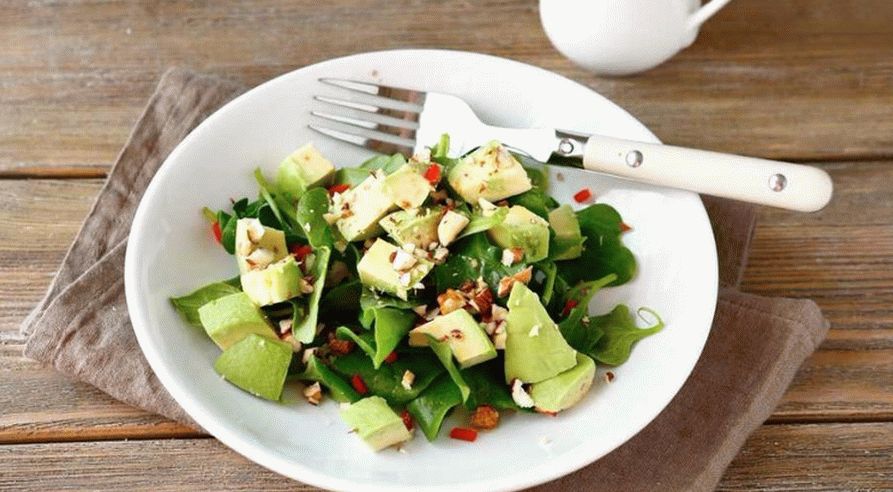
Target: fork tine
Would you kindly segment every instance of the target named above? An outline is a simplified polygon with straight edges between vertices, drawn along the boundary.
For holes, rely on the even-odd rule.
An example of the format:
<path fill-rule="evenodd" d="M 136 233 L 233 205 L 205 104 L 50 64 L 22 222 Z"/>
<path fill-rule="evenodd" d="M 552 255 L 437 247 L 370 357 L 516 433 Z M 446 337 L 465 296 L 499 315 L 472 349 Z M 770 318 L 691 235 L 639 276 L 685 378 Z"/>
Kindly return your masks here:
<path fill-rule="evenodd" d="M 411 104 L 417 106 L 419 111 L 425 100 L 426 93 L 422 91 L 412 90 L 368 82 L 361 82 L 352 80 L 333 78 L 320 78 L 319 82 L 362 94 L 384 98 L 393 101 L 397 101 Z"/>
<path fill-rule="evenodd" d="M 346 131 L 311 124 L 307 126 L 312 130 L 329 137 L 383 154 L 390 154 L 399 153 L 408 156 L 412 155 L 415 142 L 410 139 L 399 137 L 389 134 L 367 129 L 357 129 L 357 131 Z"/>
<path fill-rule="evenodd" d="M 415 133 L 419 126 L 416 122 L 371 115 L 368 119 L 355 118 L 347 115 L 311 110 L 311 115 L 323 119 L 340 123 L 359 128 L 377 131 L 404 138 L 415 139 Z"/>

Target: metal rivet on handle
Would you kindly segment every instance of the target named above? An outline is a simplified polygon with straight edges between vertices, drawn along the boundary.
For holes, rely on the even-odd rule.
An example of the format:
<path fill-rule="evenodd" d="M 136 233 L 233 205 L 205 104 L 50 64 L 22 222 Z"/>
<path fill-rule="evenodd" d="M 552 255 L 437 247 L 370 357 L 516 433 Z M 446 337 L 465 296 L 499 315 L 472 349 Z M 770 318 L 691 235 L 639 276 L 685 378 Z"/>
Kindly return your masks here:
<path fill-rule="evenodd" d="M 642 153 L 637 150 L 633 150 L 628 152 L 625 159 L 628 166 L 635 168 L 639 167 L 642 163 L 644 158 Z"/>
<path fill-rule="evenodd" d="M 573 142 L 566 138 L 563 138 L 559 143 L 558 149 L 559 153 L 564 154 L 562 155 L 567 155 L 571 154 L 574 150 L 574 146 Z"/>
<path fill-rule="evenodd" d="M 782 174 L 775 174 L 770 176 L 768 184 L 769 184 L 769 187 L 772 191 L 779 192 L 785 189 L 787 182 L 786 177 Z"/>

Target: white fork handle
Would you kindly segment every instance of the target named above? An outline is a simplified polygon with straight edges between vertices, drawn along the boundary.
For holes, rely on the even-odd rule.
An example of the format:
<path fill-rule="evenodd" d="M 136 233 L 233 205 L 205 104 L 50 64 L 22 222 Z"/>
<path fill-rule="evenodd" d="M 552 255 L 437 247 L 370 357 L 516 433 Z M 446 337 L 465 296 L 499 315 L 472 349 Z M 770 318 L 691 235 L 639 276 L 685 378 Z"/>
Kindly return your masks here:
<path fill-rule="evenodd" d="M 804 212 L 821 210 L 831 200 L 833 185 L 830 176 L 823 170 L 809 166 L 679 147 L 594 135 L 588 138 L 584 152 L 583 165 L 587 169 L 652 184 L 683 189 L 721 197 Z"/>

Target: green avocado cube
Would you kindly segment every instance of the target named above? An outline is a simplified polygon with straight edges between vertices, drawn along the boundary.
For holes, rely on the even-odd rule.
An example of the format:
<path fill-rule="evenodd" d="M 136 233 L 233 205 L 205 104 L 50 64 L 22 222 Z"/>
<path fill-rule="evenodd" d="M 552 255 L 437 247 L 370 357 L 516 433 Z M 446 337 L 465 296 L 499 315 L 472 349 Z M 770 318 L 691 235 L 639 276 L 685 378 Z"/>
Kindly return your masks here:
<path fill-rule="evenodd" d="M 404 250 L 382 239 L 377 239 L 363 256 L 357 266 L 358 273 L 362 284 L 373 289 L 393 295 L 405 300 L 407 299 L 409 290 L 414 289 L 419 282 L 429 273 L 433 266 L 431 261 L 411 255 Z M 411 267 L 399 271 L 394 265 L 399 256 L 407 255 L 411 257 Z"/>
<path fill-rule="evenodd" d="M 394 212 L 384 217 L 379 223 L 386 233 L 400 245 L 412 244 L 416 247 L 427 250 L 431 244 L 438 242 L 438 225 L 443 215 L 443 207 L 431 207 L 410 211 L 402 210 Z"/>
<path fill-rule="evenodd" d="M 337 210 L 342 210 L 342 216 L 336 221 L 336 225 L 343 238 L 349 242 L 364 240 L 378 235 L 382 232 L 378 222 L 389 212 L 393 210 L 396 206 L 391 196 L 384 191 L 385 175 L 380 171 L 376 171 L 357 186 L 343 193 L 334 205 Z"/>
<path fill-rule="evenodd" d="M 446 339 L 455 358 L 463 369 L 470 367 L 497 357 L 496 349 L 486 333 L 466 310 L 459 309 L 438 317 L 410 331 L 409 336 L 409 346 L 427 346 L 429 342 L 428 335 L 437 339 Z"/>
<path fill-rule="evenodd" d="M 525 262 L 533 263 L 548 257 L 550 236 L 549 229 L 549 223 L 523 206 L 515 205 L 510 208 L 508 213 L 502 223 L 498 224 L 487 231 L 488 237 L 497 245 L 506 249 L 518 248 L 523 250 Z"/>
<path fill-rule="evenodd" d="M 221 349 L 225 350 L 248 335 L 253 334 L 272 339 L 277 340 L 278 338 L 262 311 L 251 300 L 248 295 L 243 292 L 238 292 L 210 301 L 199 308 L 198 312 L 201 323 L 208 335 Z"/>
<path fill-rule="evenodd" d="M 340 416 L 350 428 L 372 448 L 377 451 L 401 442 L 408 441 L 412 436 L 406 427 L 401 417 L 394 412 L 383 398 L 375 396 L 365 398 L 354 403 L 340 412 Z"/>
<path fill-rule="evenodd" d="M 551 211 L 548 216 L 550 225 L 555 234 L 550 245 L 550 251 L 554 260 L 565 260 L 574 259 L 580 257 L 582 253 L 584 239 L 581 233 L 579 222 L 574 211 L 570 206 L 565 204 Z"/>
<path fill-rule="evenodd" d="M 507 149 L 497 142 L 493 141 L 481 147 L 458 162 L 448 174 L 447 179 L 451 187 L 466 201 L 470 203 L 478 203 L 479 198 L 494 202 L 501 200 L 526 192 L 532 188 L 532 184 L 524 168 Z"/>
<path fill-rule="evenodd" d="M 264 226 L 257 218 L 242 218 L 237 221 L 236 225 L 235 248 L 235 254 L 240 272 L 243 274 L 254 269 L 261 269 L 272 263 L 280 260 L 288 255 L 284 232 L 276 229 Z"/>
<path fill-rule="evenodd" d="M 251 334 L 226 349 L 217 359 L 214 366 L 216 372 L 236 386 L 256 396 L 275 401 L 279 400 L 283 389 L 287 373 L 292 357 L 292 348 L 290 344 L 256 335 Z"/>
<path fill-rule="evenodd" d="M 520 282 L 514 282 L 507 305 L 509 311 L 506 322 L 505 363 L 506 382 L 511 383 L 515 378 L 525 383 L 536 383 L 553 377 L 577 365 L 576 351 L 566 342 L 554 321 L 549 316 L 536 293 Z"/>
<path fill-rule="evenodd" d="M 576 366 L 553 377 L 531 385 L 530 394 L 536 409 L 543 412 L 556 413 L 571 407 L 580 401 L 590 389 L 593 382 L 596 368 L 594 361 L 587 356 L 578 352 Z"/>
<path fill-rule="evenodd" d="M 431 183 L 415 170 L 414 166 L 406 164 L 390 175 L 385 178 L 383 185 L 383 191 L 388 194 L 393 203 L 405 210 L 421 207 L 432 190 Z"/>
<path fill-rule="evenodd" d="M 243 291 L 254 303 L 260 306 L 265 306 L 285 301 L 301 295 L 300 282 L 303 276 L 301 269 L 293 256 L 289 255 L 277 262 L 272 264 L 261 270 L 253 270 L 241 275 L 240 280 Z"/>
<path fill-rule="evenodd" d="M 278 169 L 276 182 L 279 189 L 293 200 L 298 199 L 307 189 L 317 186 L 324 186 L 330 182 L 335 170 L 333 164 L 320 153 L 312 144 L 308 143 L 291 154 L 281 162 Z"/>

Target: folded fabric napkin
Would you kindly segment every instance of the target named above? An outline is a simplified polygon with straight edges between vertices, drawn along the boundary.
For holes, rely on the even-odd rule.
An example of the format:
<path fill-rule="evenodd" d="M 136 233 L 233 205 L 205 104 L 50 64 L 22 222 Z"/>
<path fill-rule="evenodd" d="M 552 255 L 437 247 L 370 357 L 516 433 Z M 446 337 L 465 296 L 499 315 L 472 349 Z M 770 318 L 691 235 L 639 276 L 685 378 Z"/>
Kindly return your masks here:
<path fill-rule="evenodd" d="M 824 337 L 829 326 L 813 301 L 761 297 L 737 292 L 755 221 L 754 208 L 743 204 L 704 197 L 715 233 L 719 255 L 721 288 L 713 328 L 698 364 L 679 394 L 657 418 L 630 441 L 597 462 L 573 474 L 537 488 L 541 490 L 712 490 L 748 435 L 769 416 L 804 359 L 812 353 Z M 104 186 L 44 298 L 22 324 L 22 331 L 30 335 L 24 354 L 98 387 L 116 399 L 200 429 L 164 390 L 141 353 L 128 318 L 124 292 L 123 270 L 126 241 L 133 215 L 145 188 L 169 152 L 204 118 L 244 89 L 241 85 L 175 68 L 164 75 L 118 158 Z"/>

